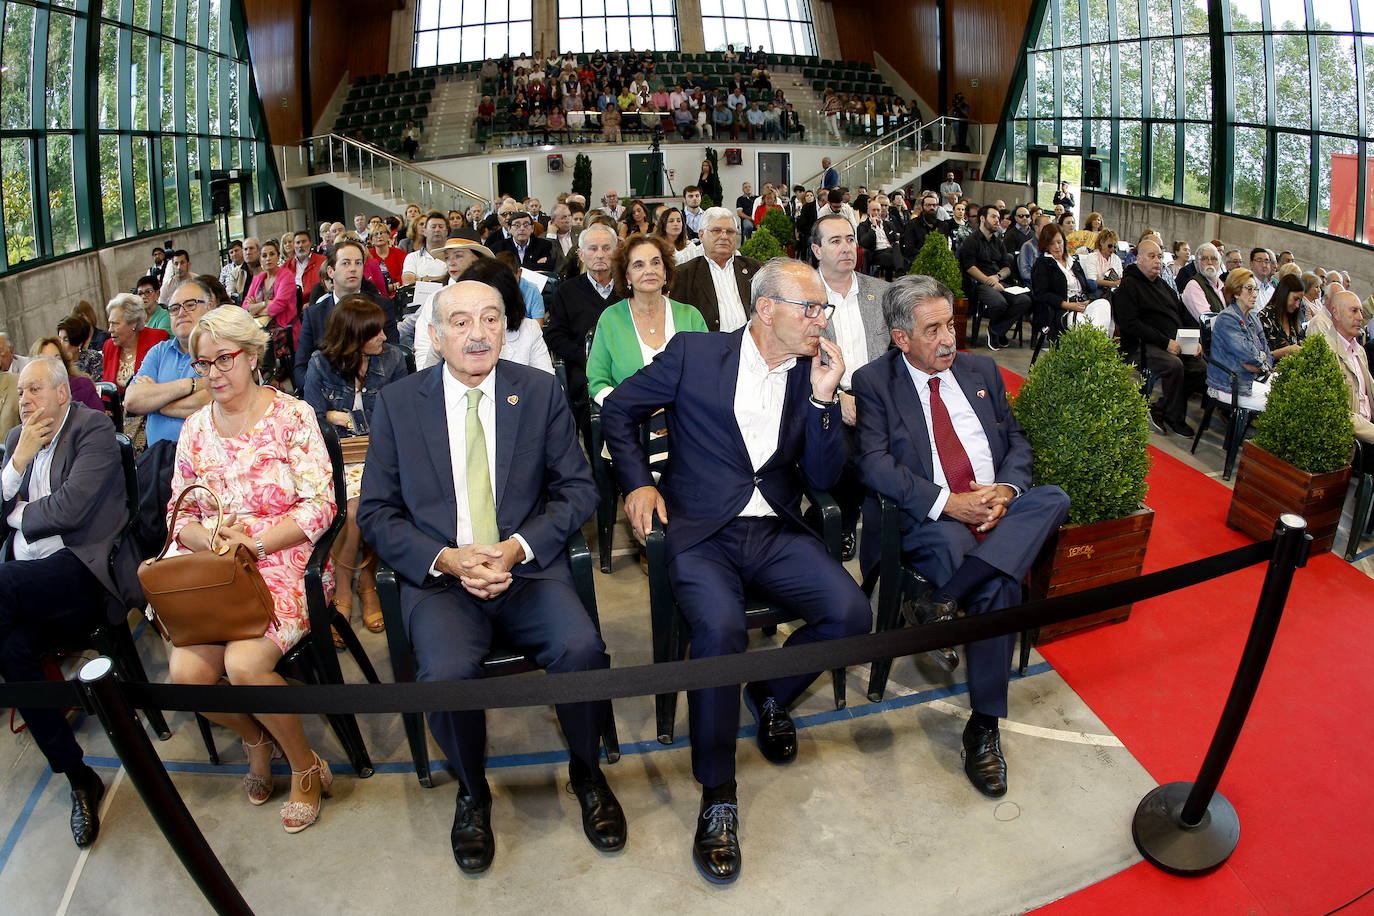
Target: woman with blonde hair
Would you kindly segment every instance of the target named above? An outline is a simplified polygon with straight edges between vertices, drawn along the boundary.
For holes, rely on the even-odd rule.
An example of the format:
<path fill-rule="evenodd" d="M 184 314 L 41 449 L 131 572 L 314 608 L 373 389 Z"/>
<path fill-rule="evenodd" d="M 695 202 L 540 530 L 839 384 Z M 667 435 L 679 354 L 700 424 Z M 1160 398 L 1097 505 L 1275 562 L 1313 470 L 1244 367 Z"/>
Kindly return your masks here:
<path fill-rule="evenodd" d="M 194 373 L 205 381 L 212 401 L 186 419 L 177 447 L 171 490 L 174 500 L 189 484 L 202 484 L 217 495 L 225 520 L 213 538 L 214 502 L 200 490 L 188 495 L 170 531 L 179 546 L 192 552 L 244 545 L 255 558 L 273 600 L 275 620 L 260 638 L 171 648 L 169 666 L 174 684 L 212 685 L 225 678 L 233 685 L 273 686 L 286 684 L 274 669 L 282 656 L 310 631 L 304 577 L 314 544 L 328 530 L 337 512 L 331 464 L 315 413 L 307 403 L 257 382 L 257 370 L 270 339 L 246 310 L 233 305 L 218 307 L 200 319 L 188 340 Z M 271 760 L 284 754 L 292 771 L 289 800 L 281 807 L 281 824 L 288 834 L 302 831 L 318 820 L 322 796 L 328 794 L 333 778 L 328 765 L 311 749 L 297 714 L 204 713 L 208 719 L 234 731 L 242 739 L 249 765 L 243 784 L 250 804 L 263 805 L 272 795 Z M 327 599 L 333 591 L 332 571 L 327 565 L 323 579 Z"/>

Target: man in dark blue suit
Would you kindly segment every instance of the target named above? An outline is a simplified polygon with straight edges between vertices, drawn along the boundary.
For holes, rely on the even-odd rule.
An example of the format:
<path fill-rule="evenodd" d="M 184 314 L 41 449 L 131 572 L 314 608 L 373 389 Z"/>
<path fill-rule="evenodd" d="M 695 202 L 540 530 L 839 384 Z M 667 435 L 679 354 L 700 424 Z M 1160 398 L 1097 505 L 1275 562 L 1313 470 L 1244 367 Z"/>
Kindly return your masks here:
<path fill-rule="evenodd" d="M 594 512 L 597 494 L 566 400 L 553 375 L 498 359 L 506 322 L 502 297 L 486 284 L 470 281 L 447 286 L 436 295 L 429 333 L 444 362 L 383 389 L 373 413 L 371 446 L 362 484 L 358 518 L 364 537 L 400 575 L 403 620 L 417 656 L 419 681 L 448 681 L 476 677 L 498 630 L 509 644 L 528 652 L 550 673 L 608 668 L 608 655 L 574 588 L 564 543 Z M 484 771 L 486 732 L 483 711 L 430 713 L 430 727 L 461 780 L 451 840 L 459 867 L 470 874 L 487 870 L 494 854 L 490 794 Z M 555 708 L 571 750 L 569 773 L 589 840 L 601 850 L 619 849 L 626 840 L 625 816 L 598 766 L 598 745 L 609 703 L 562 703 Z"/>
<path fill-rule="evenodd" d="M 304 390 L 305 375 L 311 356 L 323 341 L 328 319 L 336 304 L 351 295 L 360 294 L 373 299 L 383 310 L 385 317 L 384 331 L 388 342 L 395 344 L 400 341 L 394 300 L 379 294 L 374 294 L 363 289 L 363 272 L 368 250 L 359 242 L 345 239 L 331 250 L 325 265 L 332 281 L 332 291 L 320 295 L 312 302 L 308 302 L 301 316 L 301 329 L 296 345 L 292 373 L 295 389 L 299 392 Z"/>
<path fill-rule="evenodd" d="M 956 352 L 951 291 L 932 277 L 909 276 L 897 280 L 884 296 L 884 318 L 896 348 L 854 373 L 853 388 L 858 408 L 856 464 L 866 486 L 897 501 L 903 511 L 901 532 L 903 556 L 934 584 L 903 609 L 914 625 L 952 617 L 959 608 L 975 613 L 1021 604 L 1021 584 L 1045 540 L 1066 520 L 1068 496 L 1056 486 L 1031 487 L 1032 450 L 1011 412 L 999 368 L 989 356 Z M 966 775 L 978 790 L 995 798 L 1006 793 L 1006 764 L 1000 748 L 998 719 L 1005 716 L 1013 635 L 972 643 L 967 648 L 972 716 L 963 736 Z"/>
<path fill-rule="evenodd" d="M 698 658 L 742 652 L 746 647 L 744 591 L 753 590 L 808 621 L 786 641 L 796 645 L 868 632 L 872 618 L 864 593 L 801 519 L 799 470 L 813 487 L 824 489 L 836 482 L 846 462 L 836 390 L 845 367 L 839 346 L 822 336 L 831 308 L 816 270 L 798 262 L 775 258 L 757 272 L 752 283 L 753 318 L 745 327 L 729 333 L 679 333 L 652 362 L 619 385 L 602 406 L 603 431 L 626 496 L 626 513 L 641 538 L 657 516 L 665 525 L 668 571 L 677 603 L 691 626 L 691 655 Z M 715 882 L 733 881 L 740 871 L 735 756 L 740 693 L 737 685 L 688 693 L 694 776 L 704 786 L 693 852 L 702 875 Z M 758 743 L 766 758 L 780 764 L 796 757 L 795 729 L 786 709 L 816 676 L 808 675 L 746 685 L 746 698 L 758 722 Z M 656 487 L 637 432 L 639 424 L 660 408 L 666 409 L 671 449 L 661 481 Z"/>

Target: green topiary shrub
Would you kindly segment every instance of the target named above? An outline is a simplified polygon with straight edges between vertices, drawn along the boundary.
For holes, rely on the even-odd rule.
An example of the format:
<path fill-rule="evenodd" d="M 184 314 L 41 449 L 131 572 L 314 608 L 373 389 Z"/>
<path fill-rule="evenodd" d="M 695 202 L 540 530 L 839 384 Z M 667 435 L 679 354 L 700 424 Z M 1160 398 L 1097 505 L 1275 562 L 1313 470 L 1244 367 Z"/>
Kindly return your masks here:
<path fill-rule="evenodd" d="M 796 242 L 795 228 L 791 220 L 781 208 L 771 208 L 766 211 L 762 222 L 759 227 L 767 230 L 781 243 L 785 246 Z"/>
<path fill-rule="evenodd" d="M 572 188 L 573 192 L 590 199 L 592 186 L 592 170 L 590 157 L 583 153 L 579 153 L 576 157 L 573 172 Z"/>
<path fill-rule="evenodd" d="M 908 273 L 912 275 L 921 275 L 930 276 L 942 282 L 951 289 L 956 299 L 964 298 L 963 285 L 963 273 L 945 235 L 938 231 L 931 231 L 928 235 L 913 261 Z"/>
<path fill-rule="evenodd" d="M 1071 499 L 1069 523 L 1086 524 L 1123 517 L 1139 509 L 1147 489 L 1145 478 L 1149 468 L 1147 407 L 1130 367 L 1122 360 L 1118 347 L 1106 333 L 1084 321 L 1062 335 L 1057 346 L 1044 353 L 1032 367 L 1027 380 L 1012 403 L 1013 414 L 1025 430 L 1034 454 L 1033 478 L 1037 484 L 1061 486 Z"/>
<path fill-rule="evenodd" d="M 1301 349 L 1282 359 L 1275 374 L 1264 412 L 1256 419 L 1255 444 L 1310 475 L 1339 470 L 1350 463 L 1354 433 L 1349 410 L 1348 394 L 1337 356 L 1330 348 L 1323 335 L 1310 335 Z"/>
<path fill-rule="evenodd" d="M 786 253 L 782 245 L 772 233 L 765 228 L 757 228 L 740 250 L 742 255 L 761 261 L 766 261 L 775 257 L 784 257 Z"/>

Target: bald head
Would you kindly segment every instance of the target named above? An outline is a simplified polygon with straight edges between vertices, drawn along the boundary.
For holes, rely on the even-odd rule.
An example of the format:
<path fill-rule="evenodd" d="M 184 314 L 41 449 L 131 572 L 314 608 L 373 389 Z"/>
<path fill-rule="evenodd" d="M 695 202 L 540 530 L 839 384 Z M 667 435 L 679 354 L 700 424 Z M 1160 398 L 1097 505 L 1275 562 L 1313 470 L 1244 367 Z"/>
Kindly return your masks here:
<path fill-rule="evenodd" d="M 1152 237 L 1148 237 L 1141 240 L 1137 247 L 1136 265 L 1148 280 L 1152 281 L 1158 278 L 1162 270 L 1163 265 L 1161 245 Z"/>
<path fill-rule="evenodd" d="M 480 281 L 462 281 L 444 287 L 433 297 L 429 331 L 433 346 L 443 359 L 447 369 L 458 381 L 469 387 L 476 387 L 495 368 L 504 339 L 505 319 L 504 301 L 496 289 Z"/>
<path fill-rule="evenodd" d="M 1363 323 L 1363 313 L 1358 295 L 1350 291 L 1342 290 L 1328 297 L 1326 305 L 1331 315 L 1333 324 L 1340 335 L 1347 340 L 1352 341 L 1356 338 Z"/>

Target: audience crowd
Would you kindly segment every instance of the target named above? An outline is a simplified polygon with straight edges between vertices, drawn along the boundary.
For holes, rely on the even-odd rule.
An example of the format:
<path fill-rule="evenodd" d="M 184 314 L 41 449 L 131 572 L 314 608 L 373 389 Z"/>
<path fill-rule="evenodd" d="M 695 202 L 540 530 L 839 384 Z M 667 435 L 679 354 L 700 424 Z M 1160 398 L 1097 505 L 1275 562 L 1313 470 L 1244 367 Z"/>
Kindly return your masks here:
<path fill-rule="evenodd" d="M 635 537 L 665 524 L 672 582 L 697 658 L 744 650 L 743 585 L 760 588 L 805 621 L 787 642 L 812 642 L 870 630 L 868 600 L 802 520 L 796 470 L 841 503 L 845 559 L 853 556 L 863 500 L 870 488 L 906 500 L 904 539 L 946 559 L 928 569 L 933 589 L 913 604 L 916 623 L 1013 604 L 1030 559 L 1067 510 L 1063 492 L 1029 483 L 1029 448 L 1008 414 L 997 366 L 983 353 L 955 355 L 953 296 L 938 280 L 905 276 L 932 235 L 957 259 L 970 314 L 986 323 L 986 350 L 999 351 L 1025 331 L 1048 345 L 1077 320 L 1119 335 L 1123 354 L 1160 381 L 1150 420 L 1157 432 L 1194 436 L 1187 414 L 1193 394 L 1230 399 L 1234 372 L 1242 405 L 1261 409 L 1278 362 L 1320 332 L 1344 363 L 1358 440 L 1374 444 L 1365 328 L 1374 312 L 1341 269 L 1296 263 L 1291 252 L 1205 240 L 1167 240 L 1150 227 L 1109 227 L 1098 212 L 1079 219 L 1067 184 L 1051 208 L 969 199 L 952 172 L 928 189 L 848 189 L 826 159 L 820 188 L 742 185 L 732 207 L 710 166 L 669 204 L 565 193 L 553 201 L 501 199 L 447 212 L 419 207 L 229 244 L 225 263 L 201 271 L 186 252 L 155 247 L 145 277 L 107 302 L 104 322 L 83 302 L 23 356 L 0 334 L 0 421 L 8 432 L 3 479 L 7 561 L 0 564 L 4 679 L 38 680 L 49 634 L 39 613 L 86 630 L 142 604 L 129 564 L 153 555 L 168 533 L 170 504 L 187 484 L 204 484 L 232 514 L 222 529 L 203 490 L 171 524 L 171 539 L 185 552 L 243 544 L 258 559 L 277 614 L 263 638 L 170 650 L 175 683 L 281 684 L 275 665 L 310 629 L 303 574 L 314 544 L 345 513 L 324 587 L 349 625 L 356 596 L 365 630 L 384 631 L 375 578 L 382 561 L 399 572 L 403 609 L 423 680 L 476 677 L 494 625 L 516 636 L 550 672 L 606 667 L 610 656 L 573 590 L 564 542 L 588 520 L 598 499 L 588 459 L 617 478 Z M 685 124 L 732 136 L 788 136 L 792 128 L 762 52 L 739 55 L 739 73 L 720 87 L 697 77 L 665 86 L 650 55 L 595 54 L 580 69 L 569 55 L 489 61 L 483 71 L 530 130 L 591 110 L 609 139 L 646 112 L 689 111 Z M 741 865 L 734 757 L 740 690 L 721 687 L 689 695 L 694 772 L 703 790 L 692 850 L 706 879 L 732 881 Z M 293 774 L 281 824 L 290 833 L 314 824 L 333 778 L 294 715 L 207 715 L 241 737 L 249 767 L 244 793 L 255 806 L 273 795 L 272 759 L 284 756 Z M 481 712 L 431 714 L 430 729 L 461 773 L 452 847 L 463 871 L 485 871 L 494 853 Z M 596 761 L 606 704 L 559 705 L 585 835 L 600 850 L 624 845 L 626 819 Z M 1004 794 L 1008 769 L 997 738 L 1011 645 L 970 646 L 973 717 L 964 735 L 965 773 L 979 792 Z M 23 711 L 51 767 L 71 780 L 75 842 L 94 842 L 102 787 L 61 715 Z M 798 753 L 788 706 L 812 680 L 809 676 L 744 686 L 765 758 L 785 763 Z M 922 478 L 932 454 L 887 420 L 892 392 L 914 381 L 939 450 L 938 475 Z M 117 449 L 102 411 L 120 414 L 136 451 L 140 505 L 132 539 L 118 539 L 127 517 Z M 337 502 L 322 430 L 369 442 L 345 466 L 346 503 Z M 975 378 L 1001 421 L 984 429 L 958 386 L 939 379 Z M 638 432 L 661 409 L 670 414 L 666 470 Z M 766 223 L 790 256 L 760 262 L 740 249 Z M 606 448 L 591 448 L 592 417 L 600 416 Z M 843 106 L 860 118 L 882 111 L 850 99 Z"/>

